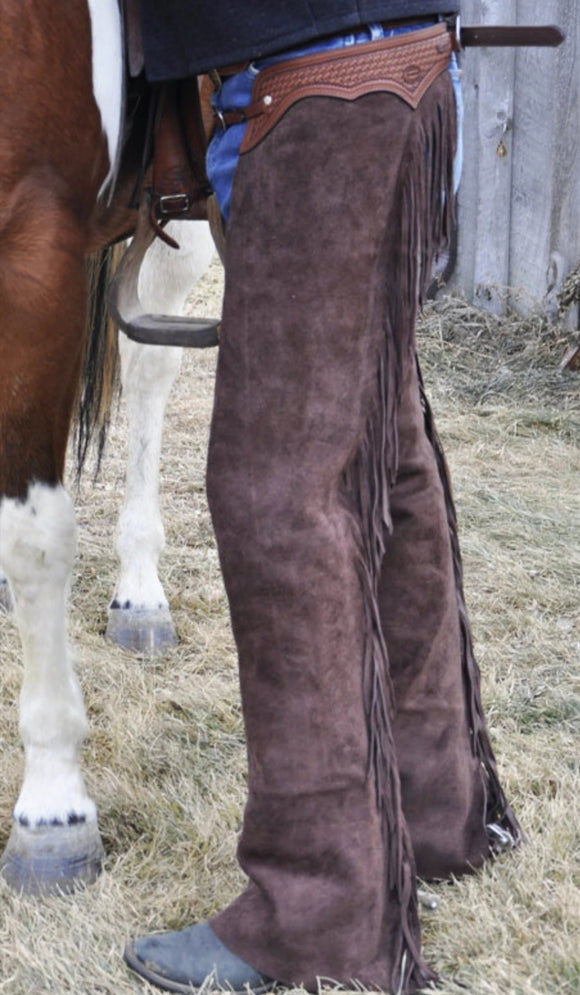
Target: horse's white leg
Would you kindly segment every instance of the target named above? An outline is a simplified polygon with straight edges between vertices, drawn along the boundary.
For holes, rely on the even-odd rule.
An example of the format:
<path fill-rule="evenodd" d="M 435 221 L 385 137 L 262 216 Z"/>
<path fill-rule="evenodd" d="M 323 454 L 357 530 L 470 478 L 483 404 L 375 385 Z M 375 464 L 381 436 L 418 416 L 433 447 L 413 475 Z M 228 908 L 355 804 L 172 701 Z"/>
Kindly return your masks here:
<path fill-rule="evenodd" d="M 158 562 L 165 544 L 164 530 L 159 507 L 159 470 L 164 416 L 168 398 L 181 364 L 182 350 L 174 347 L 142 346 L 119 334 L 123 390 L 126 401 L 129 430 L 129 452 L 124 503 L 118 523 L 116 546 L 120 561 L 120 572 L 115 595 L 109 610 L 107 638 L 137 652 L 156 653 L 176 644 L 177 639 L 167 599 L 158 574 Z M 177 315 L 184 313 L 187 296 L 209 266 L 214 250 L 207 224 L 198 222 L 172 223 L 168 229 L 181 246 L 179 251 L 171 249 L 157 239 L 145 258 L 140 276 L 140 297 L 147 311 Z"/>
<path fill-rule="evenodd" d="M 177 639 L 168 602 L 158 574 L 158 562 L 165 543 L 164 530 L 159 507 L 159 467 L 164 413 L 171 388 L 181 366 L 182 349 L 139 345 L 120 335 L 121 365 L 129 428 L 129 448 L 124 502 L 117 527 L 116 548 L 120 561 L 120 571 L 116 591 L 108 613 L 107 638 L 128 649 L 146 653 L 162 652 L 177 643 Z"/>
<path fill-rule="evenodd" d="M 80 882 L 91 883 L 99 873 L 103 852 L 97 825 L 96 808 L 85 789 L 79 766 L 79 749 L 88 731 L 80 686 L 74 674 L 65 621 L 66 603 L 76 546 L 74 510 L 62 485 L 32 484 L 25 501 L 4 498 L 0 506 L 0 562 L 7 575 L 14 601 L 14 610 L 23 646 L 24 672 L 20 706 L 20 730 L 25 752 L 25 779 L 14 810 L 13 829 L 1 863 L 2 874 L 11 885 L 26 892 L 69 890 Z"/>

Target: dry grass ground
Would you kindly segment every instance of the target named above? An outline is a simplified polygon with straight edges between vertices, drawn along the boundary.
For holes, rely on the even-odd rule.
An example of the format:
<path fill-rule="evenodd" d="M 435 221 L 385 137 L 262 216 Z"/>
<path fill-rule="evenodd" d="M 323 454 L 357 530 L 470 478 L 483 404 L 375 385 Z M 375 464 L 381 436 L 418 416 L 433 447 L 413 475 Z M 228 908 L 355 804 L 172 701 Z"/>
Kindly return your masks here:
<path fill-rule="evenodd" d="M 457 301 L 444 301 L 430 310 L 421 332 L 424 369 L 453 473 L 466 570 L 467 594 L 484 681 L 484 698 L 503 777 L 529 837 L 529 845 L 468 880 L 440 887 L 441 911 L 424 915 L 426 955 L 445 977 L 441 995 L 576 995 L 580 991 L 578 747 L 574 724 L 578 717 L 579 612 L 578 374 L 559 375 L 556 368 L 565 348 L 558 334 L 539 319 L 496 321 Z M 163 472 L 163 501 L 168 543 L 161 567 L 181 639 L 179 649 L 158 660 L 135 659 L 103 642 L 102 634 L 116 570 L 111 538 L 123 488 L 124 436 L 123 417 L 117 419 L 99 481 L 85 480 L 77 499 L 81 551 L 72 593 L 71 630 L 92 727 L 85 755 L 87 781 L 98 804 L 108 859 L 105 873 L 95 887 L 71 897 L 37 901 L 13 896 L 0 882 L 0 994 L 5 995 L 129 995 L 153 990 L 130 975 L 120 958 L 124 940 L 130 934 L 183 925 L 212 914 L 236 895 L 242 883 L 235 861 L 235 845 L 244 803 L 244 744 L 237 689 L 235 656 L 204 492 L 204 464 L 212 396 L 215 356 L 188 355 L 168 414 Z M 13 620 L 0 618 L 0 749 L 0 848 L 8 835 L 11 810 L 21 777 L 22 757 L 17 732 L 17 700 L 20 677 L 19 652 Z M 198 295 L 198 311 L 209 313 L 219 308 L 220 274 L 217 266 Z"/>

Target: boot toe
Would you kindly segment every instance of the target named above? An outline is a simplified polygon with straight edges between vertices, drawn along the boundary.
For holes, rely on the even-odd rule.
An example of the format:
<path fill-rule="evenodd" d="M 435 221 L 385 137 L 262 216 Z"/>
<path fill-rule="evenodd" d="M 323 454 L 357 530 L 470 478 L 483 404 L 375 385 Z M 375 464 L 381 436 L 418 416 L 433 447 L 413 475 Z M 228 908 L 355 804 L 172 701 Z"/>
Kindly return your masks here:
<path fill-rule="evenodd" d="M 239 992 L 245 995 L 249 990 L 256 993 L 265 992 L 271 989 L 273 981 L 262 974 L 230 951 L 215 934 L 208 923 L 201 923 L 180 931 L 146 936 L 127 944 L 124 955 L 127 963 L 133 970 L 148 981 L 167 991 L 190 993 L 198 989 L 227 989 L 234 995 Z"/>

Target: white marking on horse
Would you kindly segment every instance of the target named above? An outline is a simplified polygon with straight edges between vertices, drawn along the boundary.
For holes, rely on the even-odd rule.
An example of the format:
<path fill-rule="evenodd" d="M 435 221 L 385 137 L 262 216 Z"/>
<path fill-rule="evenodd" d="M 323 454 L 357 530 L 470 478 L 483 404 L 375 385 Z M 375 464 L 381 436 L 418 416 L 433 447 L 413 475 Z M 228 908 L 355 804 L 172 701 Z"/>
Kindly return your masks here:
<path fill-rule="evenodd" d="M 123 392 L 126 401 L 129 426 L 129 457 L 124 505 L 119 519 L 116 546 L 121 563 L 120 575 L 113 603 L 119 607 L 152 612 L 160 608 L 168 610 L 168 603 L 157 572 L 158 561 L 165 543 L 163 526 L 159 506 L 159 467 L 164 413 L 171 388 L 180 368 L 183 350 L 175 347 L 142 346 L 119 334 L 122 369 Z M 184 314 L 187 296 L 206 271 L 215 250 L 207 223 L 187 221 L 171 223 L 168 230 L 181 246 L 180 251 L 169 248 L 160 240 L 155 241 L 145 257 L 139 279 L 139 294 L 146 310 L 177 315 Z"/>
<path fill-rule="evenodd" d="M 118 0 L 87 0 L 91 20 L 92 42 L 93 93 L 100 111 L 103 128 L 107 141 L 110 167 L 109 172 L 101 188 L 100 194 L 111 178 L 116 162 L 120 139 L 122 107 L 123 80 L 122 31 Z"/>
<path fill-rule="evenodd" d="M 72 657 L 67 638 L 65 615 L 72 568 L 76 550 L 76 530 L 72 504 L 63 486 L 30 485 L 26 501 L 3 498 L 0 504 L 0 561 L 9 581 L 23 648 L 24 674 L 20 704 L 20 731 L 25 750 L 25 778 L 14 812 L 15 819 L 24 827 L 96 821 L 96 807 L 86 793 L 78 763 L 80 746 L 88 731 L 81 690 L 73 670 Z"/>

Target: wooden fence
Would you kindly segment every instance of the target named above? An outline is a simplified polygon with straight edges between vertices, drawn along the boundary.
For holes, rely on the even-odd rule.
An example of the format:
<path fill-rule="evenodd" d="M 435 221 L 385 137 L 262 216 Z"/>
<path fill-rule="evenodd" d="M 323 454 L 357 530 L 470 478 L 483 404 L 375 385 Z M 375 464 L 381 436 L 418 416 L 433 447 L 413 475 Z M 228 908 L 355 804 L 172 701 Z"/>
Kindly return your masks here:
<path fill-rule="evenodd" d="M 511 303 L 523 311 L 544 300 L 552 311 L 557 308 L 556 293 L 580 258 L 580 174 L 578 154 L 580 139 L 579 91 L 580 5 L 576 0 L 462 0 L 463 24 L 555 23 L 566 32 L 566 42 L 558 49 L 469 49 L 462 57 L 465 104 L 465 164 L 459 199 L 459 254 L 452 286 L 463 289 L 469 298 L 494 311 L 501 311 L 506 298 L 501 288 L 515 288 Z M 578 328 L 578 307 L 568 318 Z"/>

